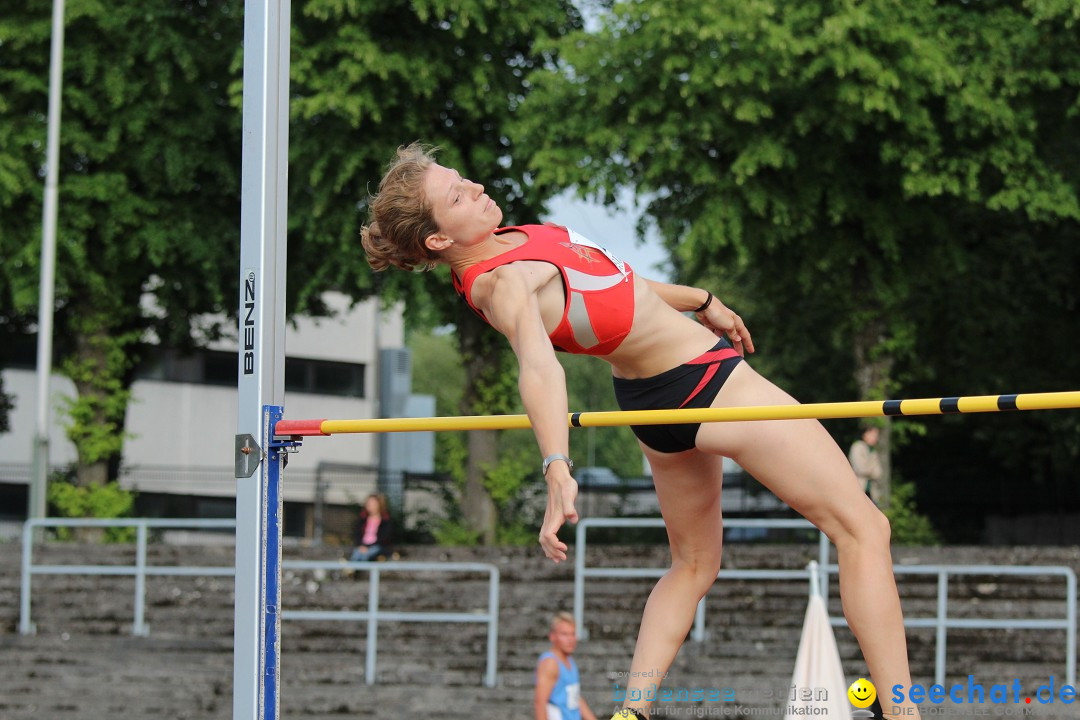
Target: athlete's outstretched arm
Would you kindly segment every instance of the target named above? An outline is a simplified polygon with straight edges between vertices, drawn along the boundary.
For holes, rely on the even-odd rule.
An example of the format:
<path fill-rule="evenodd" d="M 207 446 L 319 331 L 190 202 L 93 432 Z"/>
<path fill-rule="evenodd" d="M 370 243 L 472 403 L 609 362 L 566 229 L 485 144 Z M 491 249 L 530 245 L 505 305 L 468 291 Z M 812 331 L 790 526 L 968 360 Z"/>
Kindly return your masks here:
<path fill-rule="evenodd" d="M 724 304 L 710 292 L 697 288 L 660 282 L 641 278 L 664 303 L 681 312 L 696 312 L 697 319 L 719 337 L 727 336 L 736 350 L 741 354 L 754 353 L 754 345 L 750 334 L 742 318 Z"/>
<path fill-rule="evenodd" d="M 521 266 L 505 265 L 490 272 L 490 286 L 484 294 L 481 308 L 493 326 L 507 337 L 518 360 L 519 368 L 519 392 L 533 428 L 542 456 L 546 458 L 556 454 L 565 456 L 569 453 L 568 405 L 564 372 L 544 327 L 537 292 L 542 281 L 525 263 Z M 557 533 L 565 522 L 576 522 L 578 517 L 574 504 L 578 490 L 567 463 L 556 461 L 547 468 L 545 479 L 548 485 L 548 503 L 539 539 L 546 556 L 558 562 L 566 559 L 567 546 L 557 538 Z"/>
<path fill-rule="evenodd" d="M 639 276 L 666 304 L 681 312 L 690 312 L 701 306 L 707 301 L 710 294 L 708 291 L 699 288 L 656 281 Z M 716 302 L 715 298 L 712 302 Z"/>

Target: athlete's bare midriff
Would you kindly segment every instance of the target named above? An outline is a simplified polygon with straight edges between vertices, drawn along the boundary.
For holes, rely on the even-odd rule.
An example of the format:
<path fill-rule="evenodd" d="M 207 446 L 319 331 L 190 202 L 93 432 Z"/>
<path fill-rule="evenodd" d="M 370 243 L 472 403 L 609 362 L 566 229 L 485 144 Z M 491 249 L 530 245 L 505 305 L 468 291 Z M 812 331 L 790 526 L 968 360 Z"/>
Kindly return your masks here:
<path fill-rule="evenodd" d="M 631 331 L 615 351 L 604 357 L 612 366 L 614 376 L 630 379 L 651 377 L 683 364 L 707 351 L 715 345 L 718 339 L 712 332 L 693 319 L 669 306 L 653 291 L 643 279 L 635 275 L 635 312 Z"/>

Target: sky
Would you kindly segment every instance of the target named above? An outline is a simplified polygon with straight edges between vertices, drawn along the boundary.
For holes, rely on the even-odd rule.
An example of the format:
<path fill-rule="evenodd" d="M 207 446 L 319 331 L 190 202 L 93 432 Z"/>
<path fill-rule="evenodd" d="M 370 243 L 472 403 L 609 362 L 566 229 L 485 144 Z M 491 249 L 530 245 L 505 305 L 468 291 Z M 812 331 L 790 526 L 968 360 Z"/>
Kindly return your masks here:
<path fill-rule="evenodd" d="M 671 276 L 669 272 L 659 267 L 667 258 L 655 229 L 650 231 L 643 242 L 638 242 L 635 225 L 641 213 L 635 208 L 632 190 L 626 190 L 620 195 L 616 209 L 609 209 L 602 205 L 579 199 L 572 190 L 565 192 L 548 203 L 549 214 L 543 220 L 555 222 L 570 228 L 608 250 L 617 257 L 625 261 L 639 274 L 650 279 L 670 282 Z M 594 33 L 599 27 L 604 8 L 600 4 L 585 2 L 577 4 L 585 19 L 586 29 Z"/>
<path fill-rule="evenodd" d="M 632 193 L 628 191 L 622 195 L 616 208 L 610 209 L 598 204 L 578 199 L 571 190 L 556 197 L 548 203 L 548 214 L 542 219 L 569 227 L 628 263 L 639 274 L 648 278 L 663 281 L 670 279 L 670 274 L 657 266 L 665 261 L 666 254 L 655 231 L 650 231 L 643 243 L 638 241 L 635 226 L 640 212 L 634 205 Z"/>

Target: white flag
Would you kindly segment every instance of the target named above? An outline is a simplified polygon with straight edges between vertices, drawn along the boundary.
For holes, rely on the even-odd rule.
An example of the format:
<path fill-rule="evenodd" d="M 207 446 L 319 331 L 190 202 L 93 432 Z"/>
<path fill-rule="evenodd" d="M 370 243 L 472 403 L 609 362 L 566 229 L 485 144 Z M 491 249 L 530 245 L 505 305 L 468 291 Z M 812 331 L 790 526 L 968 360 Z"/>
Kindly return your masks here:
<path fill-rule="evenodd" d="M 810 597 L 792 679 L 792 690 L 785 714 L 785 720 L 799 720 L 810 717 L 850 720 L 852 711 L 847 695 L 848 685 L 845 680 L 837 645 L 824 602 L 816 592 Z M 809 708 L 815 708 L 810 713 L 805 711 Z"/>

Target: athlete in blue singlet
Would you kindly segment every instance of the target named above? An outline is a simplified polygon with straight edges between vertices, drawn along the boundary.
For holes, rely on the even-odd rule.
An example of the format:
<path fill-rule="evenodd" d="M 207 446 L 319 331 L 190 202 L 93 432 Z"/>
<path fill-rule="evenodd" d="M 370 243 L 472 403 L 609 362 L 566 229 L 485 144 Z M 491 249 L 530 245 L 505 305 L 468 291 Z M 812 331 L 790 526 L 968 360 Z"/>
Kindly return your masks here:
<path fill-rule="evenodd" d="M 538 661 L 534 697 L 534 720 L 597 720 L 581 694 L 578 669 L 572 655 L 577 643 L 575 622 L 571 614 L 563 612 L 552 617 L 549 634 L 550 649 L 541 654 Z"/>

